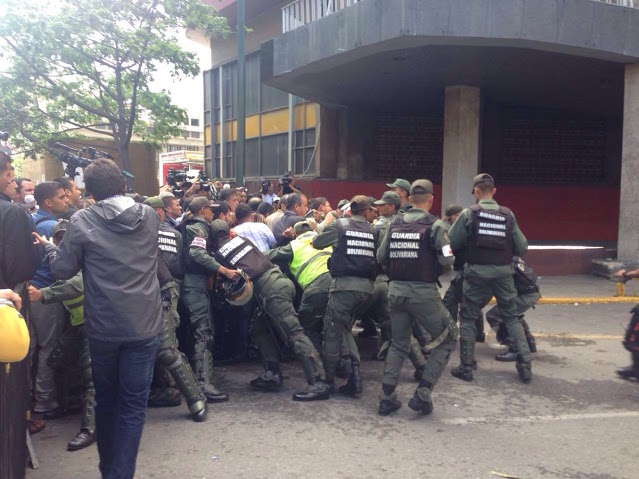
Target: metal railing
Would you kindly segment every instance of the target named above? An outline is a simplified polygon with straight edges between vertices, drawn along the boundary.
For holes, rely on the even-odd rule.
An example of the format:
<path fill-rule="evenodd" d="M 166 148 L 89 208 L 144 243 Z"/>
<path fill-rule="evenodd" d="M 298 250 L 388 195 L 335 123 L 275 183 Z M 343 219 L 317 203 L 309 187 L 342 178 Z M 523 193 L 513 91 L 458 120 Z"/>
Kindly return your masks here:
<path fill-rule="evenodd" d="M 598 1 L 609 4 L 617 4 L 615 5 L 630 7 L 639 8 L 639 0 L 596 0 Z M 636 7 L 635 3 L 637 3 Z"/>
<path fill-rule="evenodd" d="M 282 8 L 282 33 L 288 32 L 338 11 L 351 6 L 362 0 L 297 0 Z"/>
<path fill-rule="evenodd" d="M 362 0 L 297 0 L 281 8 L 282 10 L 282 33 L 288 32 L 350 6 L 357 3 Z M 622 6 L 629 7 L 639 8 L 639 0 L 594 0 L 600 2 Z"/>

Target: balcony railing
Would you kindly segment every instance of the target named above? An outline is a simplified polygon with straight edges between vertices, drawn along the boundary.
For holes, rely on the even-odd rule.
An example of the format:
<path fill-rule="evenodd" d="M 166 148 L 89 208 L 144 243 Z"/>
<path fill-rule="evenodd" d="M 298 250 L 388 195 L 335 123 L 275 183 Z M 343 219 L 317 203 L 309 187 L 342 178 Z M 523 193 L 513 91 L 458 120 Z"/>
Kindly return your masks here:
<path fill-rule="evenodd" d="M 288 32 L 350 6 L 359 2 L 361 0 L 297 0 L 282 8 L 282 29 L 283 33 Z"/>
<path fill-rule="evenodd" d="M 362 0 L 297 0 L 282 8 L 282 32 L 285 33 L 312 22 L 357 3 Z M 622 6 L 629 7 L 639 8 L 639 0 L 594 0 L 600 2 Z"/>

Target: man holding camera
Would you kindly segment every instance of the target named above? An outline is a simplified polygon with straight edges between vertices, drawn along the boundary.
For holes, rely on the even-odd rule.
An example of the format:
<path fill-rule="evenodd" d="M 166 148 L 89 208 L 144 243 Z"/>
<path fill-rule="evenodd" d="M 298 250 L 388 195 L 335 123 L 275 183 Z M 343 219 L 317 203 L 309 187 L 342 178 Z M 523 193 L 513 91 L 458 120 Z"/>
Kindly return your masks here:
<path fill-rule="evenodd" d="M 278 196 L 282 197 L 281 196 L 285 194 L 291 194 L 293 193 L 302 194 L 302 190 L 295 186 L 295 178 L 292 176 L 290 171 L 282 176 L 278 184 L 280 188 L 278 192 Z"/>

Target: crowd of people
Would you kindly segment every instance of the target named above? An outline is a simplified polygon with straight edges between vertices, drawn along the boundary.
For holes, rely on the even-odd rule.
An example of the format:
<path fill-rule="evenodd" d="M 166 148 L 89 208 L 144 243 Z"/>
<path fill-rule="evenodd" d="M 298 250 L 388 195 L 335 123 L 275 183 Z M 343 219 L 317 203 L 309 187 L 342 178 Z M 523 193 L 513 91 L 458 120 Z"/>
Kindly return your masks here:
<path fill-rule="evenodd" d="M 259 391 L 278 391 L 284 383 L 280 365 L 284 349 L 296 357 L 307 381 L 292 396 L 293 401 L 327 400 L 335 393 L 357 398 L 363 392 L 358 345 L 352 330 L 358 321 L 361 336 L 379 337 L 378 359 L 385 360 L 378 413 L 387 416 L 403 406 L 396 391 L 404 360 L 409 357 L 417 385 L 407 407 L 425 416 L 433 412 L 433 391 L 459 342 L 460 362 L 450 373 L 460 380 L 472 381 L 476 373 L 475 344 L 485 340 L 482 310 L 494 295 L 497 303 L 486 316 L 506 350 L 495 359 L 514 362 L 519 379 L 526 384 L 532 380 L 532 356 L 537 346 L 523 315 L 541 298 L 535 274 L 521 258 L 529 247 L 512 211 L 494 201 L 495 181 L 489 174 L 476 175 L 470 186 L 478 203 L 467 208 L 450 204 L 441 219 L 431 212 L 435 191 L 429 179 L 395 180 L 379 200 L 362 194 L 339 201 L 335 209 L 325 197 L 308 198 L 292 181 L 279 197 L 264 183 L 260 192 L 221 187 L 214 198 L 210 188 L 191 188 L 182 196 L 167 188 L 152 198 L 125 193 L 125 181 L 112 160 L 96 160 L 84 171 L 85 196 L 70 177 L 35 184 L 27 178 L 14 179 L 9 156 L 0 152 L 0 221 L 3 231 L 1 288 L 13 289 L 27 280 L 34 370 L 33 411 L 45 419 L 54 419 L 65 412 L 57 393 L 56 370 L 78 371 L 81 413 L 80 430 L 67 446 L 73 452 L 97 441 L 103 478 L 132 478 L 147 406 L 178 406 L 184 396 L 193 421 L 206 421 L 209 403 L 228 401 L 230 396 L 216 385 L 214 367 L 215 320 L 221 302 L 252 334 L 242 340 L 258 348 L 263 368 L 248 386 Z M 442 299 L 438 277 L 448 268 L 454 269 L 452 283 Z M 188 325 L 186 343 L 178 345 L 176 333 L 179 324 Z M 639 378 L 636 352 L 634 366 L 619 375 Z M 30 425 L 32 434 L 45 425 L 37 420 Z M 627 278 L 639 272 L 622 272 Z"/>

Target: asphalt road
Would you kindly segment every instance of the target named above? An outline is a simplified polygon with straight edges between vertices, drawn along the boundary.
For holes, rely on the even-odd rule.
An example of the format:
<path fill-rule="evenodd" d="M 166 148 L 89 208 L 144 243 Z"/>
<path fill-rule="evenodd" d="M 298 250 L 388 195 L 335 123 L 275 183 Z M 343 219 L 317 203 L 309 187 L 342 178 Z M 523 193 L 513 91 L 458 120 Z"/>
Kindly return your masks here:
<path fill-rule="evenodd" d="M 259 364 L 242 364 L 215 368 L 219 386 L 231 394 L 230 402 L 211 407 L 208 421 L 197 425 L 189 420 L 185 403 L 177 408 L 149 410 L 138 460 L 137 478 L 323 478 L 493 478 L 497 477 L 598 479 L 639 478 L 635 450 L 639 427 L 639 384 L 615 379 L 614 368 L 629 363 L 629 356 L 620 343 L 631 305 L 625 304 L 541 306 L 526 316 L 537 337 L 539 352 L 535 355 L 533 383 L 526 385 L 519 383 L 513 363 L 497 363 L 492 356 L 501 351 L 491 334 L 487 343 L 476 347 L 479 367 L 472 384 L 451 377 L 449 370 L 459 362 L 456 351 L 434 393 L 435 409 L 432 416 L 420 417 L 406 406 L 415 388 L 410 362 L 406 362 L 398 392 L 405 406 L 388 418 L 376 415 L 383 363 L 369 360 L 363 363 L 364 393 L 360 399 L 336 397 L 328 401 L 306 404 L 291 401 L 291 394 L 304 383 L 300 366 L 287 362 L 282 369 L 287 377 L 284 391 L 266 394 L 249 391 L 246 385 L 258 372 Z M 41 468 L 27 473 L 29 479 L 98 478 L 96 446 L 72 454 L 64 448 L 80 427 L 77 415 L 49 422 L 46 429 L 33 437 Z"/>

